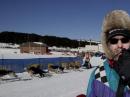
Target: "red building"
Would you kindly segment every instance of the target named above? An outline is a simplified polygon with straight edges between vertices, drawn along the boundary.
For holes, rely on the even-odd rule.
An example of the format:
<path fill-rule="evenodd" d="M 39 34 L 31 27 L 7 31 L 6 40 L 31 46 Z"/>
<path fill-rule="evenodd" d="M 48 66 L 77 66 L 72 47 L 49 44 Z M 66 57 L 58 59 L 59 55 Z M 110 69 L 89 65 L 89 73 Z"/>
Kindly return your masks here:
<path fill-rule="evenodd" d="M 38 54 L 42 54 L 40 55 L 45 54 L 49 53 L 48 50 L 48 46 L 46 44 L 39 42 L 26 42 L 28 43 L 24 43 L 20 45 L 20 52 L 23 53 L 27 53 Z"/>

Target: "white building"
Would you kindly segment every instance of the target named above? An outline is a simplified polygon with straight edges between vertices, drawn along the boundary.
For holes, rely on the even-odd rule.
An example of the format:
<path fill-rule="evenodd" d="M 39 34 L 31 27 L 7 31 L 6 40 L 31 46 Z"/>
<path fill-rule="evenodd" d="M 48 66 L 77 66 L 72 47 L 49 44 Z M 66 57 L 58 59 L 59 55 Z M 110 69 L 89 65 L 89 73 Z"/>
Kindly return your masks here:
<path fill-rule="evenodd" d="M 103 52 L 102 44 L 101 43 L 97 45 L 87 45 L 84 47 L 79 47 L 79 51 L 82 52 L 99 52 L 97 51 Z"/>
<path fill-rule="evenodd" d="M 102 44 L 97 44 L 99 45 L 86 45 L 85 47 L 85 51 L 96 52 L 101 51 L 99 52 L 103 52 Z"/>

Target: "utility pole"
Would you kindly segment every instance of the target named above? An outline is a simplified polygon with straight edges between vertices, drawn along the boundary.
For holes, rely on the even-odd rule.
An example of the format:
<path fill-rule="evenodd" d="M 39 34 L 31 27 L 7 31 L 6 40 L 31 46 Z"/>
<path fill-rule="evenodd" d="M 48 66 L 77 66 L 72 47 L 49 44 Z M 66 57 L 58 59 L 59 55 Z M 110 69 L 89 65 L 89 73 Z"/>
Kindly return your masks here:
<path fill-rule="evenodd" d="M 92 51 L 92 49 L 91 44 L 92 46 L 91 42 L 92 40 L 91 39 L 89 40 L 90 44 L 90 50 L 88 51 Z"/>
<path fill-rule="evenodd" d="M 90 38 L 90 48 L 91 46 L 91 42 L 92 40 Z"/>
<path fill-rule="evenodd" d="M 78 49 L 78 53 L 80 49 L 80 38 L 79 40 Z"/>
<path fill-rule="evenodd" d="M 28 46 L 29 52 L 30 54 L 30 44 L 29 33 L 28 35 L 28 44 L 29 48 Z"/>

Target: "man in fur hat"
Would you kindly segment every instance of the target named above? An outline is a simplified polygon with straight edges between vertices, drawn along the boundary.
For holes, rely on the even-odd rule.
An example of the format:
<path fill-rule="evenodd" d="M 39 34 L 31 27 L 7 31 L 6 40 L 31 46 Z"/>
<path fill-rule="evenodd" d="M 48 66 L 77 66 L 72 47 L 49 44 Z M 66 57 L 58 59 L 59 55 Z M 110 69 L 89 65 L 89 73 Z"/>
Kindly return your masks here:
<path fill-rule="evenodd" d="M 93 71 L 90 77 L 90 78 L 87 91 L 87 97 L 130 97 L 130 17 L 126 11 L 120 10 L 114 10 L 107 14 L 104 19 L 102 29 L 102 43 L 105 54 L 107 58 L 106 61 L 101 64 Z"/>

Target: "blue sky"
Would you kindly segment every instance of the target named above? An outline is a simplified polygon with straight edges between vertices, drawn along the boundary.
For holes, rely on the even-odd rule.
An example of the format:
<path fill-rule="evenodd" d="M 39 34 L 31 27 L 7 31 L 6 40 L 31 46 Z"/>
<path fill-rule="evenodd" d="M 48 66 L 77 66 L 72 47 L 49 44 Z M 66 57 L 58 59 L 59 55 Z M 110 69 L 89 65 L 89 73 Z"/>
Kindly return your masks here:
<path fill-rule="evenodd" d="M 86 40 L 91 39 L 96 40 L 100 40 L 101 36 L 101 31 L 102 21 L 105 15 L 112 10 L 116 9 L 120 9 L 125 10 L 130 14 L 130 0 L 0 0 L 0 32 L 5 31 L 11 31 L 27 33 L 33 33 L 41 35 L 51 35 L 61 37 L 67 37 L 71 39 L 84 39 Z"/>

